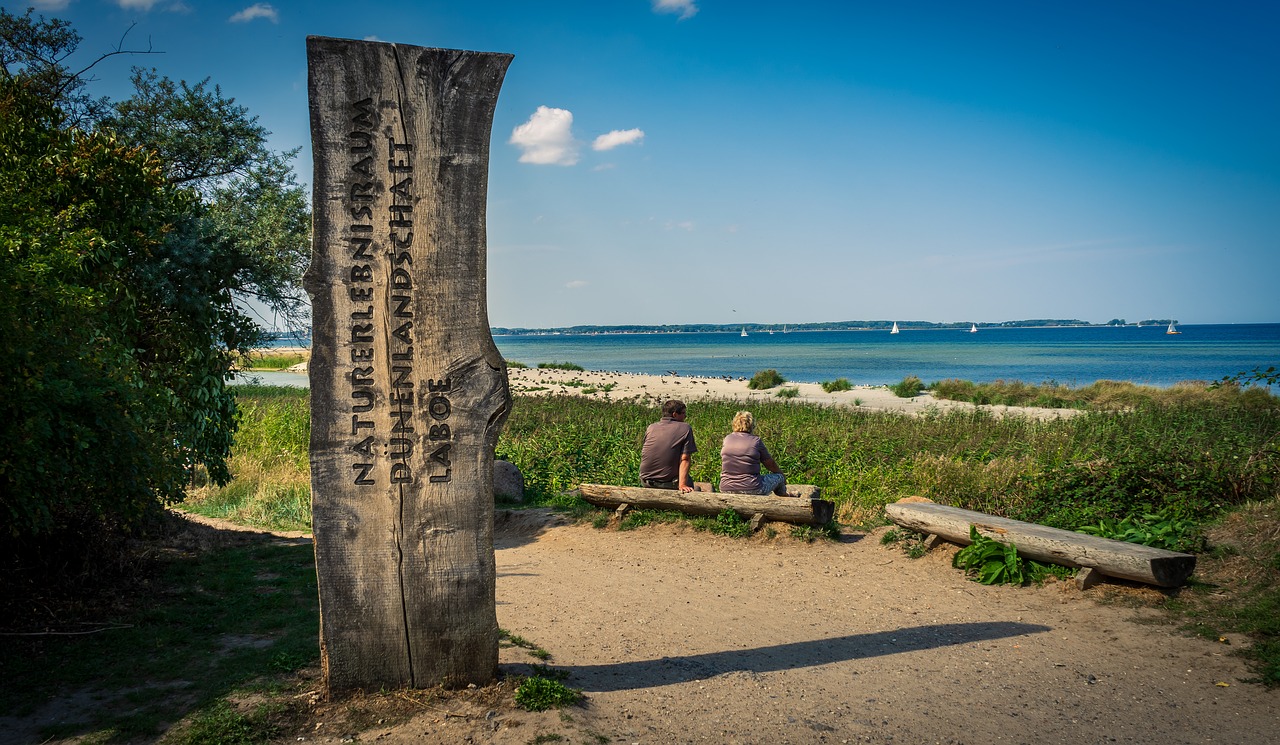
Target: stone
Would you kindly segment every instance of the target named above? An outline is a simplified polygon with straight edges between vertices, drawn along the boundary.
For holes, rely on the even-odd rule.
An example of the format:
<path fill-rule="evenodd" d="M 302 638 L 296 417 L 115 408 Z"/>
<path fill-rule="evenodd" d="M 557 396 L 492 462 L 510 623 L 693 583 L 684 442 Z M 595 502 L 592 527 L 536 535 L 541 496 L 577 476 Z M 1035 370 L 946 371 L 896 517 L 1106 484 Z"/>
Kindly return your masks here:
<path fill-rule="evenodd" d="M 495 498 L 509 501 L 524 502 L 524 480 L 519 467 L 509 461 L 495 460 L 493 481 Z"/>

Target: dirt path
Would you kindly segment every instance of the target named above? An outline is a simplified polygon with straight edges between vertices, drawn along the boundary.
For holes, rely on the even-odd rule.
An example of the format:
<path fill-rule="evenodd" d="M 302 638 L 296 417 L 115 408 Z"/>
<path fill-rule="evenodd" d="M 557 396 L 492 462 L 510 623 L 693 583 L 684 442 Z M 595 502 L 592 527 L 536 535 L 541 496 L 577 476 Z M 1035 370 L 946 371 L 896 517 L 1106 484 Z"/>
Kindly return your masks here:
<path fill-rule="evenodd" d="M 1034 588 L 983 587 L 951 570 L 948 550 L 914 561 L 870 536 L 850 535 L 842 543 L 803 543 L 784 536 L 732 540 L 665 524 L 624 532 L 573 525 L 553 526 L 533 535 L 525 527 L 508 525 L 497 533 L 499 625 L 551 652 L 550 665 L 570 672 L 567 683 L 587 693 L 584 706 L 539 714 L 472 703 L 359 735 L 364 742 L 548 742 L 558 735 L 566 742 L 709 743 L 1049 743 L 1270 743 L 1280 731 L 1280 693 L 1242 682 L 1250 673 L 1225 645 L 1185 636 L 1161 621 L 1161 613 L 1102 600 L 1145 592 L 1104 586 L 1081 593 L 1070 583 Z M 515 672 L 532 660 L 522 648 L 503 649 L 503 669 Z"/>

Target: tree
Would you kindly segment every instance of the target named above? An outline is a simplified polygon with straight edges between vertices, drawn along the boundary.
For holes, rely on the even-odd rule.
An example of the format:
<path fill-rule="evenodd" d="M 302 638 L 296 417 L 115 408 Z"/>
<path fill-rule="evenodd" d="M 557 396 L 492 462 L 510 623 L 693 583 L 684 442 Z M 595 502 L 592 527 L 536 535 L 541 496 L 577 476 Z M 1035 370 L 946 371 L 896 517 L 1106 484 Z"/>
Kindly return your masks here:
<path fill-rule="evenodd" d="M 193 469 L 204 468 L 215 482 L 225 482 L 236 414 L 235 397 L 226 387 L 235 359 L 261 341 L 261 328 L 239 308 L 238 300 L 251 295 L 288 314 L 301 304 L 300 281 L 310 243 L 307 198 L 288 167 L 294 153 L 276 153 L 267 148 L 267 131 L 214 85 L 175 83 L 153 71 L 134 70 L 135 96 L 116 104 L 87 97 L 85 82 L 63 64 L 81 40 L 66 23 L 0 12 L 0 272 L 0 330 L 7 342 L 0 356 L 0 435 L 10 448 L 0 455 L 0 515 L 15 554 L 34 547 L 46 559 L 135 526 L 163 505 L 180 501 Z"/>
<path fill-rule="evenodd" d="M 174 422 L 181 418 L 182 398 L 156 384 L 162 376 L 136 343 L 163 314 L 135 270 L 152 262 L 163 250 L 174 221 L 193 205 L 190 196 L 168 185 L 156 159 L 105 134 L 58 128 L 63 116 L 20 82 L 0 81 L 0 248 L 0 332 L 6 340 L 0 372 L 0 427 L 6 447 L 0 458 L 0 496 L 11 537 L 38 536 L 101 518 L 123 527 L 135 523 L 157 499 L 172 501 L 181 493 L 186 458 L 175 458 Z"/>
<path fill-rule="evenodd" d="M 65 118 L 64 127 L 88 128 L 108 112 L 110 103 L 105 97 L 93 98 L 87 91 L 90 71 L 105 59 L 118 55 L 151 54 L 151 50 L 130 50 L 122 48 L 125 33 L 116 48 L 100 55 L 81 69 L 73 71 L 65 63 L 77 50 L 82 39 L 67 21 L 34 16 L 29 7 L 23 16 L 16 16 L 0 7 L 0 78 L 11 80 L 20 76 L 39 97 L 51 103 L 61 110 Z"/>

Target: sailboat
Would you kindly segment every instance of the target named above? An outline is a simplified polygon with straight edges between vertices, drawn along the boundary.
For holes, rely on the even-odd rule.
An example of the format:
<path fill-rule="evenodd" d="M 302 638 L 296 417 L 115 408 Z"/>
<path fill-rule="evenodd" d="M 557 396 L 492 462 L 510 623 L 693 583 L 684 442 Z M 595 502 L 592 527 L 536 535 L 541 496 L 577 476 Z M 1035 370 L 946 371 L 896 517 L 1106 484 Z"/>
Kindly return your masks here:
<path fill-rule="evenodd" d="M 890 332 L 892 334 L 896 334 L 900 333 L 898 326 L 896 322 L 894 322 L 892 328 Z"/>
<path fill-rule="evenodd" d="M 1166 334 L 1181 334 L 1182 332 L 1176 329 L 1174 321 L 1170 321 Z"/>
<path fill-rule="evenodd" d="M 743 326 L 741 332 L 740 336 L 742 337 L 746 337 L 749 335 L 748 334 L 745 329 L 745 326 Z"/>
<path fill-rule="evenodd" d="M 978 329 L 975 324 L 971 324 L 971 327 L 969 331 L 971 333 L 975 333 L 979 330 Z"/>

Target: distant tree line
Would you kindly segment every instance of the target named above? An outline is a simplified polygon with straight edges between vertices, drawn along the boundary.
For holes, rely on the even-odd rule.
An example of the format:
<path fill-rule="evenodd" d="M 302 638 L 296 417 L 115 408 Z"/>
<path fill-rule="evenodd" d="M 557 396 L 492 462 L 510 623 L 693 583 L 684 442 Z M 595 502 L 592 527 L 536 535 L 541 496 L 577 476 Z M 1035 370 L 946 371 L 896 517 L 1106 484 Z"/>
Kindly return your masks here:
<path fill-rule="evenodd" d="M 491 332 L 496 335 L 537 334 L 557 333 L 562 334 L 656 333 L 739 332 L 744 329 L 750 333 L 774 333 L 796 331 L 890 330 L 895 322 L 890 320 L 854 320 L 833 322 L 817 322 L 793 324 L 762 324 L 758 323 L 650 325 L 582 325 L 548 328 L 492 327 Z M 975 323 L 979 328 L 1002 327 L 1074 327 L 1098 325 L 1077 319 L 1031 319 L 993 323 Z M 972 322 L 897 321 L 900 330 L 915 329 L 969 329 Z M 1114 320 L 1104 325 L 1116 325 Z"/>
<path fill-rule="evenodd" d="M 67 22 L 0 10 L 0 336 L 0 440 L 0 576 L 13 570 L 56 569 L 72 573 L 92 569 L 99 554 L 179 499 L 196 471 L 224 483 L 237 413 L 235 398 L 226 386 L 235 359 L 260 341 L 260 327 L 243 308 L 247 297 L 288 316 L 301 308 L 300 276 L 309 257 L 310 214 L 305 192 L 295 181 L 290 165 L 295 153 L 270 150 L 267 132 L 249 112 L 209 82 L 173 81 L 154 70 L 133 68 L 133 95 L 118 102 L 88 95 L 89 70 L 110 57 L 143 52 L 113 49 L 77 70 L 67 66 L 82 39 Z"/>

